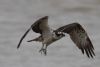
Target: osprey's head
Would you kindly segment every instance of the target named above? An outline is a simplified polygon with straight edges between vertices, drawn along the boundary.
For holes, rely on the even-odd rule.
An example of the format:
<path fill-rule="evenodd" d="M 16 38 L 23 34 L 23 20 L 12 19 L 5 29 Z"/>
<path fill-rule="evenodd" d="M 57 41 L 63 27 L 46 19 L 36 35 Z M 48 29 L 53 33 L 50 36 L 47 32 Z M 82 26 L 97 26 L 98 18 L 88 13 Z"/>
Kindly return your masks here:
<path fill-rule="evenodd" d="M 65 35 L 65 33 L 63 32 L 55 32 L 56 36 L 59 37 L 64 37 Z"/>

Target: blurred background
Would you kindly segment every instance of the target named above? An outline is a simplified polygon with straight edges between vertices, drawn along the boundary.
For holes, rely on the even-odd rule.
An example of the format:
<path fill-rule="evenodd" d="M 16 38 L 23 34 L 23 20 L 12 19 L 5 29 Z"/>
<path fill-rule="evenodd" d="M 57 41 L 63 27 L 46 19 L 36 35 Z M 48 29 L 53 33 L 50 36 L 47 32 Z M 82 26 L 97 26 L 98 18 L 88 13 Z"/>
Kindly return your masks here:
<path fill-rule="evenodd" d="M 100 65 L 100 44 L 99 46 L 100 38 L 100 0 L 0 0 L 0 67 L 99 67 Z M 38 52 L 42 46 L 41 43 L 34 42 L 28 43 L 27 44 L 27 40 L 32 39 L 40 35 L 33 32 L 31 30 L 23 41 L 20 48 L 17 51 L 17 46 L 19 41 L 22 36 L 31 25 L 32 24 L 37 20 L 42 17 L 47 15 L 48 17 L 49 15 L 49 25 L 54 29 L 56 29 L 66 24 L 69 24 L 74 22 L 78 22 L 79 23 L 84 27 L 92 41 L 95 48 L 96 57 L 93 59 L 88 59 L 86 55 L 82 55 L 81 51 L 77 48 L 71 40 L 69 36 L 69 35 L 54 43 L 48 47 L 48 55 L 46 56 L 42 55 Z"/>

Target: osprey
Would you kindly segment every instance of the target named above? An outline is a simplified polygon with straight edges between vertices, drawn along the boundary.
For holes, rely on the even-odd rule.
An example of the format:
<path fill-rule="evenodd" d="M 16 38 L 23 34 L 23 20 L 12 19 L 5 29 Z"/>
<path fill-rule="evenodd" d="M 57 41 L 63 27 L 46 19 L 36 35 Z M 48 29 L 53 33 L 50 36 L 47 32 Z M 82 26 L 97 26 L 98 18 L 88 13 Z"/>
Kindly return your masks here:
<path fill-rule="evenodd" d="M 94 49 L 93 45 L 92 45 L 91 41 L 86 32 L 83 28 L 79 23 L 72 23 L 61 27 L 55 30 L 52 30 L 48 25 L 48 16 L 45 16 L 43 17 L 38 20 L 33 24 L 31 26 L 22 37 L 17 47 L 18 48 L 19 48 L 22 41 L 30 30 L 32 29 L 33 31 L 40 34 L 40 36 L 34 39 L 27 41 L 30 42 L 35 41 L 42 42 L 42 48 L 38 51 L 42 53 L 43 52 L 45 56 L 47 53 L 47 47 L 52 43 L 62 38 L 63 37 L 65 37 L 65 34 L 69 34 L 71 39 L 72 39 L 72 40 L 76 45 L 82 52 L 83 54 L 86 53 L 86 54 L 89 58 L 95 56 Z"/>

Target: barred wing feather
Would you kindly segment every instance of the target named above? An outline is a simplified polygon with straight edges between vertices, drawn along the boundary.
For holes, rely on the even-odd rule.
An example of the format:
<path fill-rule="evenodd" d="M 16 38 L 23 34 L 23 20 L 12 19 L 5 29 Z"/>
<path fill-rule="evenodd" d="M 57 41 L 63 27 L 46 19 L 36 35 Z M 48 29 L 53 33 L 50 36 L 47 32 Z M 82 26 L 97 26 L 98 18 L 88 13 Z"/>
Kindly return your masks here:
<path fill-rule="evenodd" d="M 19 48 L 23 40 L 32 28 L 33 32 L 39 33 L 42 34 L 43 29 L 47 29 L 45 27 L 47 26 L 48 16 L 45 16 L 41 18 L 31 25 L 31 26 L 24 34 L 21 38 L 17 46 L 17 50 Z M 43 25 L 44 25 L 44 26 L 43 27 Z"/>
<path fill-rule="evenodd" d="M 86 54 L 89 58 L 92 57 L 92 59 L 94 55 L 95 57 L 94 48 L 91 42 L 91 41 L 86 32 L 83 28 L 79 23 L 71 23 L 73 24 L 69 24 L 59 28 L 56 30 L 54 31 L 59 31 L 67 33 L 71 36 L 70 37 L 72 40 L 76 45 L 82 52 L 84 55 L 84 51 Z"/>

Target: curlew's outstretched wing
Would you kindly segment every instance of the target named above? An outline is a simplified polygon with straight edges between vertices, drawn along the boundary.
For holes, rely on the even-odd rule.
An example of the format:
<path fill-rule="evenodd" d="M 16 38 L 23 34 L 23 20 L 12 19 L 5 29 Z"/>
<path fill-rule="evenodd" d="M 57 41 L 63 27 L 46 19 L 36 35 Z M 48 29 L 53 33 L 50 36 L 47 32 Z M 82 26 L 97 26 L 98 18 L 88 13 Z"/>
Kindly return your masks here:
<path fill-rule="evenodd" d="M 21 43 L 30 30 L 32 29 L 34 32 L 42 34 L 42 32 L 46 29 L 48 29 L 48 25 L 47 27 L 48 23 L 48 16 L 43 17 L 41 18 L 31 25 L 31 26 L 25 33 L 20 40 L 19 44 L 18 44 L 17 48 L 19 48 Z"/>
<path fill-rule="evenodd" d="M 79 23 L 71 23 L 73 24 L 69 24 L 59 28 L 56 30 L 54 31 L 58 31 L 67 33 L 71 36 L 70 37 L 72 40 L 76 45 L 82 52 L 84 54 L 85 51 L 86 53 L 86 54 L 89 58 L 92 57 L 92 59 L 94 55 L 95 57 L 95 54 L 93 50 L 94 50 L 94 48 L 91 42 L 89 37 L 88 36 L 86 32 L 83 28 Z"/>

